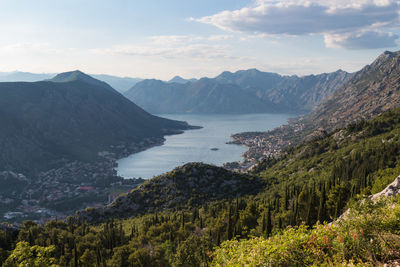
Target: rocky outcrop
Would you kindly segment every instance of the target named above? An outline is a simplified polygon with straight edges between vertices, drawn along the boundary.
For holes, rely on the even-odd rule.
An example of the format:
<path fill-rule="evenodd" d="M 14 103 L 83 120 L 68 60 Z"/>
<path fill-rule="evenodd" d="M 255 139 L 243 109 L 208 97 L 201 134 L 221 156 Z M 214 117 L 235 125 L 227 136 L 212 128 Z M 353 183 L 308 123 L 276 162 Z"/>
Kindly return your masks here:
<path fill-rule="evenodd" d="M 372 201 L 373 200 L 376 200 L 383 196 L 387 197 L 396 195 L 400 194 L 400 176 L 398 176 L 394 181 L 383 190 L 382 191 L 371 196 Z"/>
<path fill-rule="evenodd" d="M 370 196 L 369 197 L 372 201 L 376 201 L 383 197 L 389 197 L 394 196 L 400 194 L 400 176 L 398 176 L 395 180 L 384 189 L 380 192 Z M 342 220 L 344 220 L 348 217 L 350 213 L 350 209 L 348 209 L 334 221 L 330 223 L 330 225 L 334 224 Z"/>

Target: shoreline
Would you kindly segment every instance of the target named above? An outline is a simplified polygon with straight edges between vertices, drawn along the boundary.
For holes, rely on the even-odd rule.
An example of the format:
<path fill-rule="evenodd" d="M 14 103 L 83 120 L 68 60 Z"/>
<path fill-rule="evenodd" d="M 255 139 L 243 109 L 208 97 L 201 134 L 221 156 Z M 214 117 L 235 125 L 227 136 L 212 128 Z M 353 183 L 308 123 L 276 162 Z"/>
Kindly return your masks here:
<path fill-rule="evenodd" d="M 230 137 L 234 140 L 228 144 L 242 145 L 247 147 L 247 151 L 243 153 L 242 158 L 244 159 L 234 168 L 227 168 L 234 171 L 243 172 L 251 171 L 260 162 L 264 159 L 271 158 L 279 158 L 287 147 L 298 144 L 298 138 L 307 126 L 302 121 L 303 117 L 301 115 L 300 117 L 289 119 L 287 123 L 268 131 L 262 132 L 245 132 L 234 134 Z"/>
<path fill-rule="evenodd" d="M 25 220 L 32 220 L 40 224 L 43 224 L 52 219 L 61 220 L 73 215 L 76 211 L 92 207 L 104 206 L 110 203 L 121 194 L 126 193 L 145 181 L 144 179 L 132 178 L 125 178 L 118 175 L 115 169 L 118 160 L 135 153 L 141 152 L 155 146 L 163 145 L 165 141 L 165 136 L 178 134 L 182 134 L 186 130 L 197 129 L 200 127 L 187 125 L 185 130 L 174 131 L 170 131 L 161 137 L 149 137 L 137 142 L 112 145 L 108 151 L 101 151 L 97 152 L 97 158 L 90 162 L 87 162 L 70 160 L 57 167 L 43 171 L 33 176 L 26 178 L 27 182 L 26 186 L 18 191 L 17 195 L 0 197 L 0 214 L 3 217 L 0 222 L 7 222 L 17 226 Z M 5 172 L 5 175 L 13 175 L 17 177 L 25 177 L 24 175 L 11 172 Z"/>

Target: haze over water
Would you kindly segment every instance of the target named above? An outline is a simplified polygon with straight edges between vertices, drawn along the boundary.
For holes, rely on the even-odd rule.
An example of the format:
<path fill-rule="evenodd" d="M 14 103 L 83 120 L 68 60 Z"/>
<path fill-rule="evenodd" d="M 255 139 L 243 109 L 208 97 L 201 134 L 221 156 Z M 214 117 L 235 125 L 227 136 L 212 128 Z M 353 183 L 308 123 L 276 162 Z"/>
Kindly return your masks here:
<path fill-rule="evenodd" d="M 242 154 L 248 149 L 244 146 L 225 144 L 233 139 L 229 138 L 232 134 L 251 131 L 263 131 L 270 130 L 287 122 L 288 118 L 295 117 L 293 114 L 255 114 L 233 115 L 225 115 L 213 114 L 209 115 L 185 114 L 159 114 L 158 116 L 176 120 L 186 121 L 191 125 L 201 126 L 204 128 L 197 130 L 189 130 L 180 135 L 167 136 L 164 145 L 151 148 L 145 151 L 139 153 L 133 154 L 126 158 L 119 160 L 117 169 L 118 175 L 128 178 L 137 177 L 149 179 L 157 175 L 170 171 L 176 167 L 189 162 L 202 162 L 222 166 L 224 163 L 242 160 Z M 213 148 L 219 148 L 215 151 L 211 150 Z"/>

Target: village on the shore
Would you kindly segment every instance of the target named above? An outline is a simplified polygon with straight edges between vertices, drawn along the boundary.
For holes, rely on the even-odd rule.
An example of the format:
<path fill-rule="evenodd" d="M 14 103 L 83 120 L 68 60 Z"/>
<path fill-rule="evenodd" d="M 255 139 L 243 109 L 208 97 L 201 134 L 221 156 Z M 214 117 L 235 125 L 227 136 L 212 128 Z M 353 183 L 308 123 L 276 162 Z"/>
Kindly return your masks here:
<path fill-rule="evenodd" d="M 157 145 L 162 145 L 165 140 L 164 138 L 148 138 L 139 143 L 115 146 L 109 149 L 114 152 L 104 151 L 98 153 L 98 160 L 91 162 L 82 162 L 78 161 L 68 162 L 59 167 L 43 172 L 38 173 L 35 177 L 28 177 L 23 174 L 10 171 L 0 172 L 0 176 L 2 181 L 8 182 L 7 186 L 4 186 L 0 198 L 0 213 L 4 221 L 11 223 L 18 223 L 29 219 L 42 224 L 50 219 L 63 219 L 81 209 L 106 205 L 110 203 L 121 194 L 128 192 L 145 180 L 137 176 L 129 179 L 118 176 L 116 169 L 118 159 L 129 156 L 131 154 L 136 153 Z"/>

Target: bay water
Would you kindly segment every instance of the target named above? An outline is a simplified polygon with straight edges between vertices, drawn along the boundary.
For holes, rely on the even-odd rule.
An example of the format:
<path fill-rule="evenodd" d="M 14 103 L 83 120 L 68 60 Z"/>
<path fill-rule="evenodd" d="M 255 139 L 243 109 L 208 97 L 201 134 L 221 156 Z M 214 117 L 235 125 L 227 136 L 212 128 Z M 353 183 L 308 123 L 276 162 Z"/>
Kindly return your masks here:
<path fill-rule="evenodd" d="M 166 142 L 161 146 L 153 147 L 149 149 L 129 156 L 118 161 L 117 174 L 126 178 L 140 178 L 149 179 L 155 176 L 172 170 L 176 167 L 189 162 L 202 162 L 222 166 L 224 163 L 242 160 L 242 155 L 246 150 L 245 146 L 226 144 L 226 142 L 232 141 L 230 136 L 236 133 L 254 131 L 265 131 L 270 130 L 286 123 L 289 118 L 296 117 L 292 114 L 242 114 L 238 115 L 226 114 L 157 114 L 157 116 L 175 120 L 186 121 L 191 125 L 202 126 L 202 129 L 188 130 L 183 133 L 178 135 L 166 136 Z"/>

